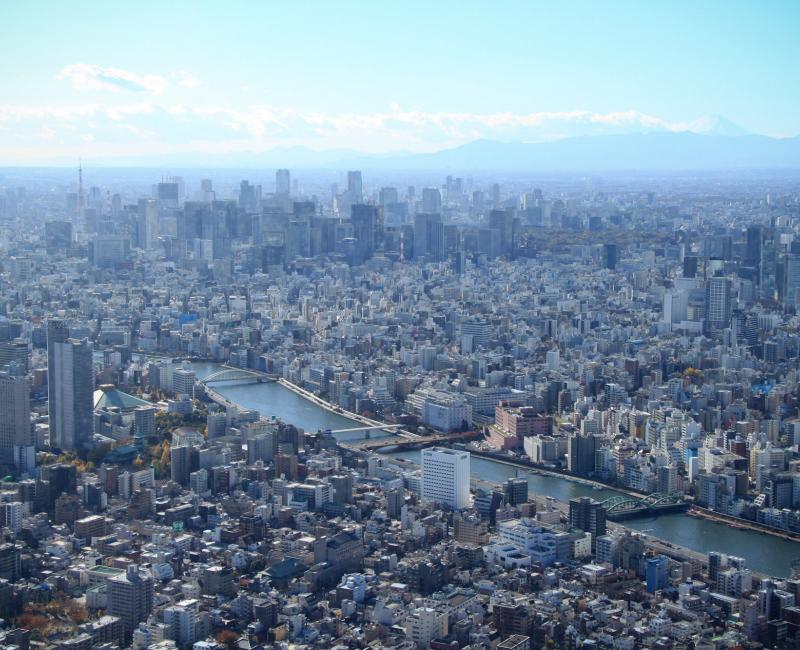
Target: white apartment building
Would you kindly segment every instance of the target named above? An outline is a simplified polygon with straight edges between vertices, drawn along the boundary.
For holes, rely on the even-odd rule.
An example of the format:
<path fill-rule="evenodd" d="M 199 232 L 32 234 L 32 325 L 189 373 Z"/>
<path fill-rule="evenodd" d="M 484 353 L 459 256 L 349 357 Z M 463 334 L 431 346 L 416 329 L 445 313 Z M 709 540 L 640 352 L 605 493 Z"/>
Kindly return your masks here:
<path fill-rule="evenodd" d="M 444 504 L 456 509 L 461 509 L 469 507 L 470 499 L 470 453 L 437 447 L 422 450 L 422 469 L 421 496 L 423 500 Z"/>

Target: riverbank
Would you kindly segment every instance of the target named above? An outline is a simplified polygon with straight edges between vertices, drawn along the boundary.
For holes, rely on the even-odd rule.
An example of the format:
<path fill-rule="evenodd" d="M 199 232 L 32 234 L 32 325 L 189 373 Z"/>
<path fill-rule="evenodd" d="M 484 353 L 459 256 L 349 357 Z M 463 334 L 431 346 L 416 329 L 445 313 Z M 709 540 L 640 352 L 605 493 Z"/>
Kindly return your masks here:
<path fill-rule="evenodd" d="M 401 433 L 406 433 L 406 435 L 415 435 L 408 432 L 388 428 L 388 424 L 341 408 L 333 405 L 328 401 L 307 390 L 300 387 L 284 378 L 278 378 L 277 383 L 282 386 L 319 407 L 329 412 L 355 421 L 369 426 L 373 426 L 377 429 L 388 433 L 387 438 L 391 438 Z"/>
<path fill-rule="evenodd" d="M 793 542 L 800 542 L 800 535 L 774 528 L 743 518 L 720 513 L 698 506 L 693 506 L 687 514 L 691 516 L 699 517 L 711 521 L 728 524 L 734 528 L 750 530 L 762 534 L 769 535 Z"/>
<path fill-rule="evenodd" d="M 525 469 L 532 472 L 554 477 L 559 479 L 594 488 L 598 488 L 615 491 L 636 498 L 644 498 L 646 494 L 625 488 L 559 471 L 548 469 L 538 464 L 520 459 L 509 458 L 500 454 L 469 448 L 468 450 L 472 455 L 508 465 Z"/>

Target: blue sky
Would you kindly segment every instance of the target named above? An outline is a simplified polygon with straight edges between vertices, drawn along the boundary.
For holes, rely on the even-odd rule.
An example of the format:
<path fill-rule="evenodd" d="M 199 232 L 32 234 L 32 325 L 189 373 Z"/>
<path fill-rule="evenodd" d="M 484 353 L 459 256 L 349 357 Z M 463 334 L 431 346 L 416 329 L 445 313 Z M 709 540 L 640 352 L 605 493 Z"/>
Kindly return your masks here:
<path fill-rule="evenodd" d="M 5 63 L 0 108 L 0 161 L 43 161 L 61 157 L 199 151 L 255 151 L 298 144 L 318 149 L 349 148 L 367 151 L 434 150 L 480 138 L 533 141 L 569 136 L 651 130 L 705 130 L 708 115 L 721 115 L 749 131 L 782 137 L 800 134 L 798 70 L 800 66 L 799 2 L 241 2 L 194 2 L 21 2 L 0 4 L 0 55 Z"/>

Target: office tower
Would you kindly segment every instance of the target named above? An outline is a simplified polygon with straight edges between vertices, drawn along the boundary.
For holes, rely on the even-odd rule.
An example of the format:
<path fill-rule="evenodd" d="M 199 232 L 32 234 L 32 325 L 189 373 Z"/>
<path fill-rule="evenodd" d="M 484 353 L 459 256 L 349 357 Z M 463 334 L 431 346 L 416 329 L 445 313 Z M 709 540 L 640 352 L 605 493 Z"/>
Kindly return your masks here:
<path fill-rule="evenodd" d="M 764 229 L 762 225 L 754 224 L 747 227 L 746 236 L 745 263 L 749 266 L 757 267 L 761 264 L 762 253 L 764 242 Z"/>
<path fill-rule="evenodd" d="M 153 578 L 149 572 L 135 565 L 128 565 L 126 572 L 109 578 L 107 582 L 107 588 L 108 614 L 119 617 L 122 621 L 126 637 L 130 637 L 134 629 L 140 622 L 145 621 L 152 611 L 153 595 Z"/>
<path fill-rule="evenodd" d="M 380 189 L 379 198 L 379 202 L 381 206 L 385 208 L 386 207 L 398 203 L 398 192 L 396 188 L 392 187 L 384 187 Z"/>
<path fill-rule="evenodd" d="M 165 208 L 178 208 L 180 197 L 180 192 L 179 183 L 174 180 L 169 180 L 157 184 L 156 193 L 159 205 Z"/>
<path fill-rule="evenodd" d="M 291 182 L 290 171 L 287 169 L 278 169 L 276 172 L 276 194 L 288 196 L 291 191 Z"/>
<path fill-rule="evenodd" d="M 607 243 L 603 245 L 603 267 L 610 270 L 615 270 L 619 261 L 619 248 L 617 244 L 613 243 Z"/>
<path fill-rule="evenodd" d="M 423 188 L 422 193 L 422 198 L 421 213 L 434 213 L 438 214 L 441 213 L 442 205 L 441 194 L 438 188 Z"/>
<path fill-rule="evenodd" d="M 500 253 L 507 256 L 511 254 L 513 249 L 513 227 L 514 215 L 512 210 L 492 210 L 489 215 L 489 228 L 497 232 L 497 236 L 499 237 Z"/>
<path fill-rule="evenodd" d="M 113 233 L 95 234 L 93 238 L 89 243 L 88 256 L 91 263 L 95 266 L 102 268 L 113 268 L 124 261 L 129 257 L 130 249 L 130 241 L 127 236 Z"/>
<path fill-rule="evenodd" d="M 503 486 L 506 502 L 510 505 L 515 506 L 519 504 L 526 503 L 528 500 L 528 480 L 525 478 L 508 478 Z"/>
<path fill-rule="evenodd" d="M 26 375 L 17 374 L 15 364 L 11 363 L 7 371 L 0 371 L 0 463 L 7 465 L 14 465 L 24 472 L 30 471 L 35 467 L 34 450 L 34 440 L 30 417 L 31 412 L 30 403 L 30 383 Z"/>
<path fill-rule="evenodd" d="M 414 243 L 413 245 L 414 257 L 419 258 L 429 257 L 431 259 L 437 261 L 443 259 L 444 255 L 444 227 L 440 214 L 419 213 L 415 215 L 414 224 Z"/>
<path fill-rule="evenodd" d="M 57 463 L 39 467 L 39 474 L 36 487 L 36 499 L 45 510 L 51 511 L 56 499 L 63 494 L 75 494 L 77 489 L 77 471 L 74 465 L 66 463 Z"/>
<path fill-rule="evenodd" d="M 356 241 L 356 263 L 359 264 L 372 257 L 375 249 L 375 230 L 378 218 L 377 210 L 374 206 L 359 204 L 355 204 L 351 206 L 351 221 L 353 229 L 353 236 Z"/>
<path fill-rule="evenodd" d="M 260 195 L 261 187 L 252 185 L 246 180 L 242 180 L 240 184 L 240 189 L 238 205 L 242 209 L 248 212 L 257 212 L 260 200 Z"/>
<path fill-rule="evenodd" d="M 16 365 L 16 374 L 27 374 L 29 370 L 29 358 L 30 356 L 27 342 L 20 338 L 9 341 L 0 341 L 0 370 L 12 363 Z"/>
<path fill-rule="evenodd" d="M 174 370 L 173 375 L 173 391 L 179 395 L 187 395 L 190 399 L 194 399 L 194 388 L 196 377 L 195 373 L 191 370 L 184 368 Z"/>
<path fill-rule="evenodd" d="M 730 326 L 732 311 L 732 284 L 730 278 L 718 277 L 713 277 L 706 281 L 706 321 L 708 328 L 716 330 L 725 328 Z"/>
<path fill-rule="evenodd" d="M 72 244 L 72 223 L 68 221 L 50 221 L 45 223 L 45 245 L 47 254 L 52 255 L 69 250 Z"/>
<path fill-rule="evenodd" d="M 81 445 L 85 439 L 92 435 L 93 427 L 93 401 L 94 381 L 92 347 L 88 339 L 80 340 L 68 338 L 68 327 L 65 321 L 51 318 L 48 322 L 47 346 L 48 350 L 48 403 L 50 434 L 50 443 L 52 447 L 66 451 L 72 450 Z"/>
<path fill-rule="evenodd" d="M 790 309 L 798 307 L 798 303 L 800 284 L 800 254 L 796 251 L 792 250 L 783 256 L 781 291 L 782 291 L 783 302 L 786 308 Z"/>
<path fill-rule="evenodd" d="M 421 496 L 423 500 L 430 501 L 446 505 L 454 509 L 461 509 L 469 507 L 470 497 L 470 453 L 437 447 L 422 450 L 422 469 Z"/>
<path fill-rule="evenodd" d="M 698 260 L 697 256 L 685 256 L 683 262 L 683 274 L 682 274 L 684 278 L 692 278 L 696 277 L 698 270 Z"/>
<path fill-rule="evenodd" d="M 657 557 L 648 559 L 646 563 L 646 588 L 647 592 L 652 593 L 664 588 L 668 585 L 669 569 L 669 561 L 667 557 L 663 555 L 658 555 Z"/>
<path fill-rule="evenodd" d="M 363 201 L 362 176 L 360 171 L 348 171 L 348 190 L 349 200 L 351 204 L 362 203 Z"/>
<path fill-rule="evenodd" d="M 215 198 L 215 193 L 213 189 L 213 183 L 211 179 L 202 179 L 201 182 L 200 196 L 199 199 L 202 202 L 212 202 Z"/>
<path fill-rule="evenodd" d="M 606 509 L 602 504 L 588 497 L 570 499 L 569 504 L 569 516 L 570 528 L 576 529 L 591 533 L 592 537 L 592 545 L 594 546 L 597 538 L 606 534 Z"/>
<path fill-rule="evenodd" d="M 137 206 L 137 214 L 135 243 L 138 248 L 152 250 L 158 245 L 159 232 L 158 211 L 158 204 L 156 200 L 152 199 L 139 199 Z"/>

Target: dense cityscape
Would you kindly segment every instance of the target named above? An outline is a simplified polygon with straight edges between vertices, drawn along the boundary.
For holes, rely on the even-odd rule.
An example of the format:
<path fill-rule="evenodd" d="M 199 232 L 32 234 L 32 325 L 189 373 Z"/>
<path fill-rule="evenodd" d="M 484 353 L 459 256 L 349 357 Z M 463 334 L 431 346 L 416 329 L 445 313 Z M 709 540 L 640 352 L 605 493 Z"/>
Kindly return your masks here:
<path fill-rule="evenodd" d="M 769 176 L 743 184 L 727 179 L 544 179 L 539 187 L 519 178 L 430 177 L 401 185 L 363 174 L 256 173 L 261 182 L 197 176 L 154 178 L 82 169 L 40 171 L 8 170 L 2 175 L 0 309 L 0 455 L 3 465 L 0 562 L 3 648 L 346 648 L 697 648 L 794 647 L 799 623 L 800 421 L 798 410 L 800 251 L 795 240 L 800 216 L 797 187 L 790 179 Z"/>
<path fill-rule="evenodd" d="M 363 1 L 141 0 L 0 2 L 0 300 L 0 650 L 800 650 L 800 66 L 800 2 L 579 0 Z"/>

